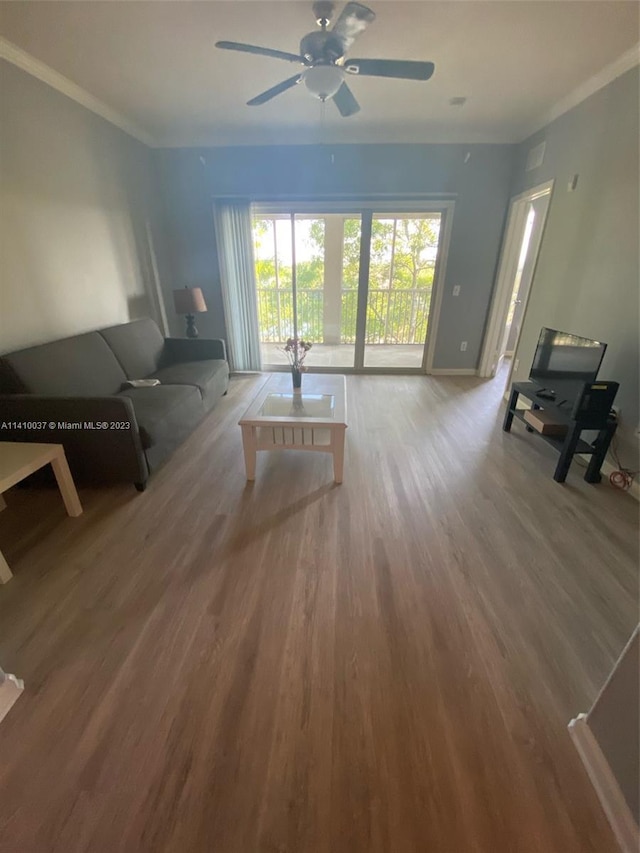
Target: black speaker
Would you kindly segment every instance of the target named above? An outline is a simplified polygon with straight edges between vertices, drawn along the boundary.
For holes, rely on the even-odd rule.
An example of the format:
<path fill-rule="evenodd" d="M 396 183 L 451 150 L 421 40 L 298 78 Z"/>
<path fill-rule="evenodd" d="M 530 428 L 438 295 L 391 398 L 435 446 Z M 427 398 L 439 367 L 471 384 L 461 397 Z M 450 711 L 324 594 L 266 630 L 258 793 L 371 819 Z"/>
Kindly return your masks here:
<path fill-rule="evenodd" d="M 571 418 L 576 420 L 584 428 L 600 429 L 609 415 L 619 387 L 619 383 L 611 381 L 597 381 L 592 383 L 584 383 L 582 393 L 577 397 L 572 411 Z"/>

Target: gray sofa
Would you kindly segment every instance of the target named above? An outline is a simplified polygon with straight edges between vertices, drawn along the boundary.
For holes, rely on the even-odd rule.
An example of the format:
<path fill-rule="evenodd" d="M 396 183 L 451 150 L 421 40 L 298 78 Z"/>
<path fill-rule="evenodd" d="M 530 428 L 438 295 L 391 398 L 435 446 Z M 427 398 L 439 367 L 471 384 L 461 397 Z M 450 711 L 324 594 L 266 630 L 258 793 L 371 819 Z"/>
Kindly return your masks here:
<path fill-rule="evenodd" d="M 153 319 L 142 319 L 0 356 L 0 440 L 50 442 L 63 444 L 73 475 L 81 482 L 131 481 L 142 491 L 149 476 L 191 432 L 228 389 L 229 372 L 224 341 L 207 339 L 165 339 Z M 156 378 L 162 383 L 154 387 L 125 389 L 126 380 Z"/>

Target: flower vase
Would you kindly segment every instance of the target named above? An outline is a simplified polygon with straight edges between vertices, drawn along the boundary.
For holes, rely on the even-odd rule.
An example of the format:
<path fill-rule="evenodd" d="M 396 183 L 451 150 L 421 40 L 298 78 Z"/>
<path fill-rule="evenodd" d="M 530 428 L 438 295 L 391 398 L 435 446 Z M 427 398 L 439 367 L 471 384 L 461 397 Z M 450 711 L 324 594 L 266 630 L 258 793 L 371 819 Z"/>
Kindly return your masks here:
<path fill-rule="evenodd" d="M 294 393 L 301 393 L 302 373 L 298 368 L 292 367 L 292 375 L 293 387 Z"/>

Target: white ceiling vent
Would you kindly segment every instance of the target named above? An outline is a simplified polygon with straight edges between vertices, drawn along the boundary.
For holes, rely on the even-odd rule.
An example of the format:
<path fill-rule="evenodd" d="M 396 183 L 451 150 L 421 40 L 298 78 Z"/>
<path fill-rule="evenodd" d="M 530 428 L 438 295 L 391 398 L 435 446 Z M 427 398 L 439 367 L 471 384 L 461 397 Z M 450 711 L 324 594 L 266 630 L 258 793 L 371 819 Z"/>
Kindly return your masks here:
<path fill-rule="evenodd" d="M 526 171 L 529 172 L 541 166 L 543 162 L 545 153 L 546 140 L 531 148 L 528 154 L 526 165 Z"/>

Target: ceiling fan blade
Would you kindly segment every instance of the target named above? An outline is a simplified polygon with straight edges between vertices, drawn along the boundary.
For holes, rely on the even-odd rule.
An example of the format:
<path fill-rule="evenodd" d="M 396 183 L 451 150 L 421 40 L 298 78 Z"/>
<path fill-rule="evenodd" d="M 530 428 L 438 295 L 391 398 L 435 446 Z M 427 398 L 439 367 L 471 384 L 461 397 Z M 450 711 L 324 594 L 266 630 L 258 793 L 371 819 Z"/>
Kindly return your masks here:
<path fill-rule="evenodd" d="M 269 89 L 247 102 L 247 105 L 252 106 L 261 105 L 296 85 L 302 80 L 303 76 L 302 74 L 298 74 Z"/>
<path fill-rule="evenodd" d="M 348 117 L 360 111 L 360 107 L 351 90 L 344 81 L 333 97 L 333 99 L 340 113 L 344 117 Z"/>
<path fill-rule="evenodd" d="M 308 64 L 307 59 L 301 55 L 294 54 L 277 50 L 247 44 L 228 41 L 217 41 L 215 46 L 222 49 L 230 50 L 271 57 L 301 64 Z"/>
<path fill-rule="evenodd" d="M 427 81 L 433 75 L 435 68 L 434 64 L 430 62 L 395 60 L 373 59 L 348 59 L 344 65 L 344 70 L 348 73 L 363 76 L 370 76 Z"/>
<path fill-rule="evenodd" d="M 346 54 L 356 38 L 375 18 L 375 13 L 367 7 L 357 2 L 348 2 L 331 30 L 331 42 L 335 43 L 336 38 L 340 44 L 342 51 L 342 57 Z"/>

